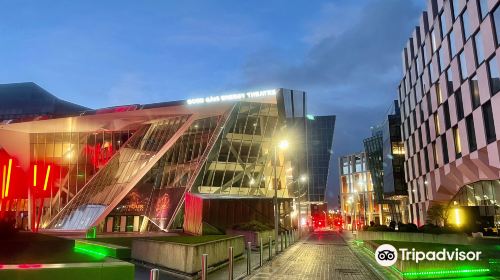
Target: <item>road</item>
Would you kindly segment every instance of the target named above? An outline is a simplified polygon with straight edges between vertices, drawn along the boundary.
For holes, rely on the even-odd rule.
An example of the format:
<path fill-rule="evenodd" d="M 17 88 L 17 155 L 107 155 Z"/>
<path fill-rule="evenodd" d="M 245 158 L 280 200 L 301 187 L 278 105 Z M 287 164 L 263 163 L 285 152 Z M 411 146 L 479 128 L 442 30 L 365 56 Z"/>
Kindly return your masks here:
<path fill-rule="evenodd" d="M 270 279 L 276 280 L 283 279 L 289 280 L 296 279 L 358 279 L 378 279 L 359 260 L 354 254 L 340 235 L 335 232 L 315 232 L 306 239 L 293 246 L 262 268 L 254 273 L 254 275 L 248 278 L 253 280 Z"/>

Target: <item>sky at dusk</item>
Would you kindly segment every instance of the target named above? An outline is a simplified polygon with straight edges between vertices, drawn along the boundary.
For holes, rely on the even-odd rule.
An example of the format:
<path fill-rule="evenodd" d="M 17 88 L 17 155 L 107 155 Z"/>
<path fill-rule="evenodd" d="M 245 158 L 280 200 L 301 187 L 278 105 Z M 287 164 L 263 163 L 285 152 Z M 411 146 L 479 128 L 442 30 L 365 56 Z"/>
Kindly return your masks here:
<path fill-rule="evenodd" d="M 337 115 L 334 142 L 335 169 L 329 181 L 328 200 L 336 203 L 338 190 L 337 156 L 362 151 L 362 140 L 370 135 L 370 127 L 381 122 L 397 92 L 397 85 L 402 77 L 401 64 L 401 52 L 424 8 L 425 0 L 285 1 L 190 1 L 134 1 L 130 0 L 110 1 L 50 1 L 46 0 L 16 1 L 0 0 L 0 83 L 33 81 L 60 98 L 92 108 L 137 103 L 149 103 L 228 93 L 283 87 L 308 91 L 308 113 L 318 115 Z"/>

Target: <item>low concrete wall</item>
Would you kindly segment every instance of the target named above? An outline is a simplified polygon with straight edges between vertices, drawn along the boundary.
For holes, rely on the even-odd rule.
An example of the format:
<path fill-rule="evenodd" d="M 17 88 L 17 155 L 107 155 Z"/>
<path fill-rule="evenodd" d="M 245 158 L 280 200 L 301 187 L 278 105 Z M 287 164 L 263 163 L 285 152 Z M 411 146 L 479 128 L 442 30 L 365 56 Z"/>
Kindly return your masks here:
<path fill-rule="evenodd" d="M 201 258 L 203 254 L 208 254 L 208 267 L 224 262 L 228 260 L 228 248 L 232 246 L 233 250 L 234 256 L 238 256 L 244 253 L 244 236 L 236 236 L 234 237 L 197 244 L 185 244 L 143 239 L 134 240 L 132 244 L 132 252 L 131 257 L 133 259 L 164 267 L 186 273 L 190 274 L 194 274 L 201 271 Z"/>
<path fill-rule="evenodd" d="M 271 230 L 269 231 L 255 232 L 257 231 L 245 231 L 241 230 L 227 229 L 225 234 L 232 235 L 240 235 L 244 236 L 244 241 L 246 245 L 248 241 L 252 243 L 252 247 L 260 247 L 260 239 L 262 236 L 264 245 L 268 244 L 269 242 L 269 236 L 271 236 L 271 238 L 274 242 L 275 237 L 274 235 L 274 231 Z"/>
<path fill-rule="evenodd" d="M 414 242 L 432 243 L 451 244 L 461 244 L 465 245 L 470 243 L 467 235 L 463 234 L 435 234 L 421 233 L 399 232 L 383 232 L 363 231 L 359 231 L 356 238 L 363 240 L 387 240 L 391 241 Z"/>
<path fill-rule="evenodd" d="M 133 280 L 135 267 L 132 263 L 117 261 L 112 262 L 82 263 L 47 264 L 40 264 L 27 268 L 19 268 L 18 265 L 4 265 L 0 271 L 0 279 L 20 279 L 43 280 L 65 280 L 69 279 L 74 280 L 86 280 L 90 279 L 95 280 Z"/>

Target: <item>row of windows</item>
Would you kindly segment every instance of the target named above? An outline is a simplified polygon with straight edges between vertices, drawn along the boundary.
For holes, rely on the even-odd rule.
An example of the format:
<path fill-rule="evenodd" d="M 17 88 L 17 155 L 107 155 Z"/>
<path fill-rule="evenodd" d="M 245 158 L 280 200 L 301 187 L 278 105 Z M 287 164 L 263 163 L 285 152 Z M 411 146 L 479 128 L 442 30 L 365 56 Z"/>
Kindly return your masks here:
<path fill-rule="evenodd" d="M 414 140 L 417 134 L 420 136 L 419 141 L 421 148 L 423 143 L 421 136 L 421 131 L 422 127 L 425 127 L 426 133 L 426 144 L 431 143 L 431 136 L 429 126 L 429 119 L 423 122 L 421 127 L 418 126 L 416 112 L 415 110 L 412 115 L 413 127 L 417 127 L 413 134 L 410 137 L 406 138 L 408 131 L 408 121 L 404 124 L 403 134 L 407 140 L 410 138 Z M 464 112 L 462 94 L 461 90 L 459 89 L 451 96 L 454 100 L 456 112 L 456 118 L 457 122 L 464 118 Z M 478 81 L 475 75 L 470 81 L 471 85 L 470 96 L 473 109 L 477 109 L 480 105 Z M 442 103 L 443 110 L 445 129 L 446 130 L 450 129 L 452 125 L 450 115 L 449 103 L 448 100 Z M 435 137 L 437 138 L 443 132 L 440 126 L 440 116 L 438 112 L 434 112 L 433 115 L 433 120 L 435 131 Z M 411 151 L 411 155 L 416 153 L 415 141 L 412 141 L 413 147 Z M 420 109 L 420 120 L 424 120 L 424 113 L 422 109 Z M 485 129 L 485 131 L 492 135 L 491 129 Z M 428 102 L 428 108 L 430 103 L 430 95 L 427 96 Z M 488 138 L 488 144 L 495 139 Z M 440 104 L 441 101 L 439 96 L 437 99 Z M 500 79 L 496 77 L 496 82 L 500 81 Z M 440 91 L 436 91 L 438 96 L 440 95 Z M 491 115 L 491 123 L 493 119 Z M 492 127 L 494 133 L 494 126 L 493 128 Z"/>
<path fill-rule="evenodd" d="M 417 90 L 427 92 L 430 88 L 427 83 L 427 79 L 420 79 L 422 84 L 420 87 L 416 86 L 418 79 L 411 79 L 417 75 L 412 73 L 413 67 L 408 73 L 400 87 L 400 99 L 403 103 L 405 98 L 411 92 L 410 81 Z M 437 56 L 439 64 L 439 72 L 442 73 L 445 69 L 444 60 L 446 45 L 445 43 L 439 48 L 436 43 L 436 36 L 433 29 L 431 32 L 431 43 L 433 52 L 438 50 Z M 474 35 L 474 45 L 476 55 L 475 59 L 478 65 L 484 60 L 484 49 L 480 31 Z M 468 10 L 464 9 L 462 14 L 456 15 L 462 17 L 462 33 L 463 41 L 470 37 L 470 31 Z M 423 43 L 420 54 L 422 54 L 415 59 L 418 71 L 418 75 L 421 76 L 423 71 L 421 64 L 431 60 L 427 55 L 425 42 Z M 456 56 L 455 36 L 452 29 L 448 35 L 448 44 L 450 47 L 450 52 L 448 52 L 450 60 Z M 500 32 L 500 9 L 497 7 L 492 14 L 494 28 L 497 34 Z M 467 68 L 465 58 L 465 54 L 462 50 L 459 55 L 460 68 L 462 73 L 462 80 L 466 79 Z M 427 67 L 427 71 L 431 82 L 435 82 L 437 78 L 431 61 Z M 482 7 L 479 12 L 483 20 L 487 16 L 487 6 L 483 3 L 478 3 L 478 7 Z M 444 18 L 444 13 L 441 13 L 441 32 L 443 39 L 446 34 L 446 21 Z M 403 106 L 403 116 L 407 116 L 409 111 L 409 107 L 413 108 L 416 103 L 416 99 L 412 106 L 407 105 Z M 452 80 L 451 71 L 449 67 L 447 71 L 448 81 Z M 495 88 L 492 92 L 498 91 L 497 86 L 498 83 L 494 83 Z M 420 98 L 423 92 L 417 92 Z M 495 39 L 498 45 L 498 34 Z"/>
<path fill-rule="evenodd" d="M 425 169 L 422 168 L 421 163 L 420 153 L 416 153 L 416 157 L 412 157 L 411 161 L 417 160 L 417 170 L 413 165 L 411 172 L 412 178 L 416 178 L 430 171 L 430 167 L 437 168 L 439 167 L 439 155 L 436 148 L 436 141 L 433 141 L 430 146 L 432 150 L 433 162 L 430 162 L 428 154 L 427 146 L 423 148 Z M 496 140 L 496 135 L 493 114 L 493 109 L 489 101 L 482 106 L 482 115 L 484 122 L 485 135 L 487 143 L 490 143 Z M 477 150 L 477 143 L 473 115 L 469 114 L 465 119 L 466 134 L 462 136 L 462 139 L 467 139 L 469 153 Z M 455 158 L 460 158 L 462 155 L 461 131 L 457 125 L 452 128 L 453 146 L 454 146 Z M 440 134 L 441 154 L 444 164 L 449 163 L 448 142 L 446 133 L 445 133 L 441 135 Z M 420 143 L 420 147 L 422 147 L 422 134 L 420 129 L 417 134 Z M 414 133 L 410 141 L 414 150 L 416 150 Z M 428 128 L 428 123 L 426 123 L 426 131 Z M 428 139 L 429 132 L 427 131 L 426 134 Z"/>

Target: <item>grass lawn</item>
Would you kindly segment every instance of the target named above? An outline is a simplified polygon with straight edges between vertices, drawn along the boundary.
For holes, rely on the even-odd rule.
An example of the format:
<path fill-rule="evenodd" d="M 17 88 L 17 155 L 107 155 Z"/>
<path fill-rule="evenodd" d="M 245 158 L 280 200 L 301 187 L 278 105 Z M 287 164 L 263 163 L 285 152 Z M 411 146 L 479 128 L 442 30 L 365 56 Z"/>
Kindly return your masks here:
<path fill-rule="evenodd" d="M 113 237 L 103 238 L 87 239 L 90 241 L 95 241 L 99 242 L 112 244 L 127 247 L 131 248 L 133 240 L 142 239 L 156 240 L 161 241 L 177 243 L 188 244 L 195 244 L 208 242 L 223 239 L 231 237 L 227 235 L 206 235 L 204 236 L 171 236 L 139 237 Z"/>
<path fill-rule="evenodd" d="M 0 239 L 0 264 L 40 264 L 63 263 L 98 262 L 102 262 L 102 258 L 98 258 L 85 254 L 74 252 L 74 241 L 47 235 L 25 232 L 19 232 L 18 234 Z"/>

